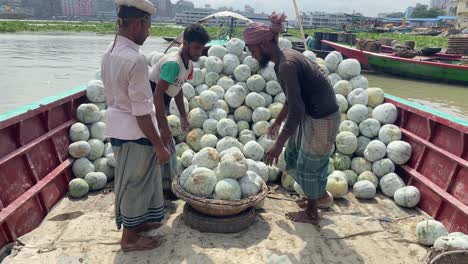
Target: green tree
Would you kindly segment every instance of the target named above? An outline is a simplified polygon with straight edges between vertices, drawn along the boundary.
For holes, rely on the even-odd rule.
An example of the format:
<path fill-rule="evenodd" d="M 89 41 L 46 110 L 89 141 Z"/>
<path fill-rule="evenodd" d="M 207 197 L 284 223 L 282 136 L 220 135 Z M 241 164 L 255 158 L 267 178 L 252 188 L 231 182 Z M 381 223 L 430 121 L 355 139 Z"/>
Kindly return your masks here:
<path fill-rule="evenodd" d="M 446 15 L 445 10 L 438 8 L 430 8 L 429 10 L 427 5 L 417 5 L 414 10 L 412 16 L 414 18 L 435 18 L 442 15 Z"/>

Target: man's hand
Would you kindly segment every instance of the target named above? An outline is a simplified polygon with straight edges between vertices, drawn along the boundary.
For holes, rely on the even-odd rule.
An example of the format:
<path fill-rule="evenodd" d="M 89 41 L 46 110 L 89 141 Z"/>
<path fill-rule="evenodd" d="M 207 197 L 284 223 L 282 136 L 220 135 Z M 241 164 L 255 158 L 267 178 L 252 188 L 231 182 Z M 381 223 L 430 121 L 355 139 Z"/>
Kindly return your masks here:
<path fill-rule="evenodd" d="M 181 126 L 183 135 L 186 135 L 190 130 L 190 125 L 186 117 L 184 118 L 180 118 Z"/>
<path fill-rule="evenodd" d="M 169 148 L 173 143 L 172 133 L 169 128 L 165 128 L 167 129 L 161 129 L 161 139 L 163 144 L 166 149 L 170 149 Z"/>
<path fill-rule="evenodd" d="M 169 151 L 168 151 L 166 147 L 162 146 L 157 146 L 155 147 L 157 159 L 159 163 L 160 164 L 162 165 L 168 163 L 171 157 L 171 155 Z"/>
<path fill-rule="evenodd" d="M 278 163 L 278 160 L 283 148 L 283 146 L 277 142 L 267 151 L 267 152 L 264 157 L 264 161 L 266 164 L 266 165 L 270 166 L 274 165 Z"/>
<path fill-rule="evenodd" d="M 280 128 L 280 123 L 278 123 L 275 121 L 270 127 L 268 130 L 267 135 L 269 139 L 276 139 L 278 135 Z"/>

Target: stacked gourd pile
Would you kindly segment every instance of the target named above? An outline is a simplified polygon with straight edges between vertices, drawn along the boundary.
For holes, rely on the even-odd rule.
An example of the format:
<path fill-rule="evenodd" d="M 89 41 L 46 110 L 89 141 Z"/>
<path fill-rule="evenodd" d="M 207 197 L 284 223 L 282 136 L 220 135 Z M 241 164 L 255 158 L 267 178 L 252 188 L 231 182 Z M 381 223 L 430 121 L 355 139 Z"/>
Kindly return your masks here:
<path fill-rule="evenodd" d="M 368 81 L 364 76 L 360 75 L 361 69 L 359 62 L 353 59 L 344 60 L 341 54 L 337 52 L 332 52 L 324 60 L 316 58 L 316 61 L 326 73 L 335 90 L 337 101 L 341 112 L 342 118 L 335 144 L 335 150 L 330 160 L 329 166 L 327 188 L 334 198 L 342 198 L 348 193 L 348 189 L 352 188 L 354 195 L 359 198 L 370 199 L 375 196 L 378 188 L 387 196 L 392 197 L 398 205 L 405 207 L 415 207 L 419 201 L 420 194 L 417 188 L 410 186 L 406 187 L 403 181 L 395 172 L 395 165 L 403 165 L 410 159 L 412 151 L 411 145 L 401 140 L 402 134 L 399 128 L 394 125 L 398 115 L 397 108 L 389 103 L 384 103 L 384 91 L 379 88 L 368 88 Z M 283 178 L 283 183 L 288 189 L 294 190 L 294 183 L 287 174 Z M 300 190 L 297 185 L 296 189 Z"/>
<path fill-rule="evenodd" d="M 180 175 L 180 183 L 185 190 L 196 196 L 224 200 L 237 200 L 256 195 L 266 181 L 277 181 L 282 172 L 277 168 L 267 166 L 262 160 L 265 153 L 274 142 L 266 136 L 268 129 L 281 110 L 286 98 L 277 80 L 272 64 L 264 70 L 259 70 L 259 63 L 244 51 L 245 46 L 242 40 L 232 38 L 225 46 L 214 46 L 209 49 L 207 57 L 201 57 L 194 65 L 193 79 L 183 85 L 184 100 L 191 131 L 186 135 L 182 135 L 179 113 L 173 99 L 170 104 L 169 125 L 177 143 L 176 148 Z M 149 64 L 156 64 L 162 55 L 158 53 L 151 53 L 148 57 Z M 177 51 L 173 48 L 170 52 Z"/>
<path fill-rule="evenodd" d="M 69 131 L 69 136 L 71 143 L 68 149 L 70 156 L 76 159 L 73 164 L 72 169 L 73 173 L 76 178 L 69 183 L 69 193 L 71 197 L 78 198 L 85 196 L 90 191 L 95 191 L 103 189 L 109 181 L 112 181 L 114 177 L 115 160 L 111 145 L 104 136 L 104 132 L 106 125 L 104 119 L 105 110 L 106 108 L 103 83 L 99 80 L 93 80 L 88 83 L 86 90 L 86 96 L 89 102 L 82 104 L 77 108 L 76 115 L 79 122 L 72 125 Z"/>

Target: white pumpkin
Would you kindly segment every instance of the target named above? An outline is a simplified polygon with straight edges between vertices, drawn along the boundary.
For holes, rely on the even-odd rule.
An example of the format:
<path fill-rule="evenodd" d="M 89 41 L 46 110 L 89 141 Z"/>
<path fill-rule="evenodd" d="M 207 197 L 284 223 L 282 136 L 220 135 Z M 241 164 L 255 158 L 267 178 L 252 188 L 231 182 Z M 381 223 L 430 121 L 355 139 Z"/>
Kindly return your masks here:
<path fill-rule="evenodd" d="M 424 220 L 416 225 L 416 236 L 418 240 L 418 242 L 424 245 L 428 246 L 432 246 L 438 238 L 445 236 L 449 235 L 448 234 L 447 230 L 443 224 L 437 221 L 433 220 Z"/>
<path fill-rule="evenodd" d="M 273 80 L 266 82 L 266 92 L 271 95 L 274 96 L 275 96 L 283 91 L 280 85 L 277 81 Z"/>
<path fill-rule="evenodd" d="M 342 121 L 339 127 L 339 132 L 349 132 L 353 133 L 356 137 L 359 135 L 359 129 L 358 125 L 354 122 L 349 120 Z"/>
<path fill-rule="evenodd" d="M 77 119 L 81 122 L 85 124 L 92 124 L 99 121 L 101 118 L 101 113 L 99 108 L 94 104 L 81 104 L 77 109 Z"/>
<path fill-rule="evenodd" d="M 80 198 L 86 195 L 89 191 L 89 186 L 87 182 L 83 179 L 79 178 L 76 178 L 70 181 L 68 186 L 69 188 L 69 195 L 74 198 Z"/>
<path fill-rule="evenodd" d="M 337 84 L 336 83 L 342 80 L 341 76 L 335 73 L 331 73 L 333 74 L 328 75 L 328 79 L 333 87 Z"/>
<path fill-rule="evenodd" d="M 264 98 L 266 103 L 265 102 L 265 107 L 266 107 L 272 104 L 273 102 L 273 97 L 267 93 L 263 92 L 258 93 Z"/>
<path fill-rule="evenodd" d="M 216 168 L 219 162 L 220 158 L 219 154 L 217 150 L 211 147 L 207 147 L 205 148 L 204 148 L 199 152 L 194 155 L 192 162 L 192 164 L 197 166 L 199 167 L 203 167 L 207 168 L 212 169 Z"/>
<path fill-rule="evenodd" d="M 262 160 L 264 155 L 264 150 L 262 146 L 255 141 L 250 141 L 246 143 L 243 148 L 243 153 L 247 159 L 248 158 L 258 161 Z"/>
<path fill-rule="evenodd" d="M 343 171 L 349 169 L 351 166 L 351 158 L 348 156 L 337 152 L 332 155 L 333 164 L 336 170 L 341 171 Z"/>
<path fill-rule="evenodd" d="M 357 156 L 364 157 L 364 153 L 365 149 L 367 146 L 372 140 L 364 136 L 359 136 L 357 139 L 358 146 L 354 154 Z"/>
<path fill-rule="evenodd" d="M 192 85 L 188 83 L 184 83 L 182 87 L 183 93 L 184 96 L 186 100 L 189 100 L 195 96 L 196 96 L 196 92 L 194 87 Z M 187 102 L 188 104 L 188 101 Z"/>
<path fill-rule="evenodd" d="M 246 160 L 242 153 L 234 152 L 235 153 L 223 155 L 217 169 L 218 176 L 217 174 L 218 179 L 222 179 L 229 178 L 237 179 L 245 176 L 248 170 L 248 165 Z"/>
<path fill-rule="evenodd" d="M 268 182 L 277 182 L 282 173 L 280 169 L 276 167 L 270 167 L 272 166 L 268 167 L 269 173 L 268 172 L 269 177 Z"/>
<path fill-rule="evenodd" d="M 251 70 L 252 73 L 256 73 L 259 69 L 259 63 L 256 59 L 251 56 L 247 56 L 242 63 L 248 66 Z"/>
<path fill-rule="evenodd" d="M 205 69 L 207 70 L 207 74 L 211 72 L 216 72 L 214 73 L 220 74 L 223 70 L 223 59 L 215 56 L 209 56 L 206 61 L 205 64 Z M 224 58 L 224 55 L 223 56 Z"/>
<path fill-rule="evenodd" d="M 368 105 L 374 108 L 378 106 L 379 105 L 383 104 L 385 97 L 384 91 L 380 88 L 369 88 L 365 91 L 367 91 L 368 97 Z"/>
<path fill-rule="evenodd" d="M 468 250 L 468 238 L 463 237 L 459 236 L 444 236 L 437 239 L 434 244 L 434 249 L 441 251 L 460 250 Z"/>
<path fill-rule="evenodd" d="M 237 38 L 231 38 L 226 44 L 226 48 L 228 53 L 233 54 L 237 56 L 241 56 L 244 51 L 245 45 L 244 41 L 241 40 Z"/>
<path fill-rule="evenodd" d="M 367 91 L 361 88 L 356 88 L 349 93 L 347 97 L 349 105 L 352 106 L 357 104 L 366 105 L 368 104 L 368 96 Z"/>
<path fill-rule="evenodd" d="M 223 58 L 223 73 L 227 75 L 232 75 L 237 67 L 238 65 L 239 67 L 240 63 L 238 56 L 233 54 L 226 54 Z"/>
<path fill-rule="evenodd" d="M 236 121 L 245 121 L 250 122 L 252 121 L 252 117 L 253 111 L 248 107 L 244 105 L 242 106 L 241 106 L 234 111 L 234 116 Z"/>
<path fill-rule="evenodd" d="M 374 140 L 369 143 L 364 151 L 364 155 L 367 160 L 371 162 L 375 162 L 385 157 L 386 153 L 386 148 L 385 144 L 380 141 L 376 140 Z"/>
<path fill-rule="evenodd" d="M 201 139 L 204 134 L 205 134 L 202 129 L 197 128 L 192 130 L 187 134 L 186 139 L 186 141 L 191 148 L 195 151 L 197 152 L 201 150 Z"/>
<path fill-rule="evenodd" d="M 255 92 L 252 92 L 248 94 L 245 100 L 246 105 L 255 110 L 256 108 L 260 107 L 264 107 L 266 104 L 266 100 L 259 94 Z"/>
<path fill-rule="evenodd" d="M 267 82 L 273 80 L 277 80 L 277 78 L 274 67 L 275 67 L 275 64 L 273 62 L 269 62 L 267 66 L 265 68 L 261 68 L 259 71 L 259 73 Z"/>
<path fill-rule="evenodd" d="M 69 133 L 69 137 L 72 142 L 83 141 L 87 141 L 90 137 L 90 133 L 88 128 L 85 124 L 81 123 L 77 122 L 79 123 L 74 123 L 71 127 Z"/>
<path fill-rule="evenodd" d="M 103 141 L 96 139 L 91 139 L 87 141 L 90 146 L 90 151 L 87 157 L 89 160 L 93 161 L 103 156 L 104 152 L 104 145 Z"/>
<path fill-rule="evenodd" d="M 195 87 L 203 83 L 204 81 L 204 77 L 201 69 L 197 68 L 194 68 L 193 70 L 192 79 L 187 81 L 189 83 L 193 86 Z"/>
<path fill-rule="evenodd" d="M 210 134 L 217 135 L 217 128 L 218 120 L 209 118 L 205 121 L 203 125 L 203 130 L 205 134 Z"/>
<path fill-rule="evenodd" d="M 278 102 L 284 105 L 286 102 L 286 97 L 285 93 L 282 92 L 278 94 L 274 97 L 274 102 Z"/>
<path fill-rule="evenodd" d="M 341 62 L 338 67 L 337 72 L 339 75 L 345 79 L 351 79 L 361 74 L 361 66 L 359 62 L 355 59 L 346 59 Z"/>
<path fill-rule="evenodd" d="M 197 61 L 201 69 L 203 69 L 205 67 L 205 63 L 207 58 L 207 56 L 203 56 L 199 57 L 198 61 Z"/>
<path fill-rule="evenodd" d="M 283 172 L 281 180 L 282 186 L 285 190 L 290 191 L 295 191 L 294 189 L 294 185 L 295 181 L 288 173 L 284 172 Z"/>
<path fill-rule="evenodd" d="M 202 128 L 204 123 L 208 118 L 208 115 L 206 111 L 201 108 L 194 108 L 196 109 L 192 109 L 188 114 L 187 118 L 189 122 L 191 128 Z"/>
<path fill-rule="evenodd" d="M 206 90 L 202 92 L 201 92 L 199 96 L 200 96 L 199 103 L 202 109 L 206 111 L 209 111 L 213 109 L 217 103 L 218 99 L 218 95 L 214 92 L 212 91 Z"/>
<path fill-rule="evenodd" d="M 248 80 L 248 79 L 252 74 L 251 69 L 248 65 L 242 64 L 236 67 L 234 71 L 234 76 L 237 81 L 244 82 Z"/>
<path fill-rule="evenodd" d="M 68 153 L 74 158 L 82 158 L 88 156 L 91 150 L 91 148 L 88 142 L 86 141 L 78 141 L 69 145 L 68 149 Z"/>
<path fill-rule="evenodd" d="M 330 176 L 329 174 L 327 181 L 326 190 L 332 194 L 333 198 L 341 198 L 345 196 L 348 192 L 348 184 L 345 176 L 343 172 L 338 171 L 334 171 Z"/>
<path fill-rule="evenodd" d="M 385 195 L 389 197 L 393 197 L 395 192 L 399 189 L 400 189 L 406 186 L 402 179 L 396 174 L 392 172 L 383 176 L 380 180 L 379 184 L 382 191 Z"/>
<path fill-rule="evenodd" d="M 96 160 L 95 160 L 93 164 L 95 167 L 95 172 L 99 172 L 104 173 L 107 179 L 107 181 L 112 181 L 114 178 L 114 167 L 111 167 L 108 163 L 108 162 L 107 158 L 100 158 Z"/>
<path fill-rule="evenodd" d="M 311 51 L 307 50 L 303 52 L 303 55 L 310 60 L 314 62 L 316 62 L 317 58 L 315 53 Z"/>
<path fill-rule="evenodd" d="M 227 49 L 223 46 L 219 45 L 214 45 L 210 47 L 207 54 L 209 57 L 214 56 L 220 59 L 221 59 L 228 53 Z"/>
<path fill-rule="evenodd" d="M 263 91 L 266 85 L 266 82 L 264 78 L 260 75 L 256 74 L 257 75 L 252 75 L 252 76 L 248 78 L 246 83 L 249 90 L 249 91 L 254 92 L 258 92 L 256 93 Z"/>
<path fill-rule="evenodd" d="M 84 178 L 88 173 L 96 171 L 95 170 L 95 166 L 86 158 L 79 158 L 73 163 L 72 170 L 73 173 L 76 178 Z"/>
<path fill-rule="evenodd" d="M 270 139 L 268 135 L 262 135 L 258 140 L 257 142 L 261 145 L 265 152 L 269 150 L 275 143 L 275 140 L 271 139 Z"/>
<path fill-rule="evenodd" d="M 210 197 L 213 192 L 217 182 L 216 174 L 211 170 L 207 168 L 201 168 L 197 167 L 193 169 L 190 175 L 185 182 L 183 188 L 192 194 L 197 196 L 206 198 Z"/>
<path fill-rule="evenodd" d="M 94 191 L 100 190 L 104 188 L 107 184 L 107 178 L 105 174 L 101 172 L 89 172 L 84 178 L 84 180 L 88 183 L 89 189 L 89 190 Z"/>
<path fill-rule="evenodd" d="M 223 100 L 218 100 L 218 102 L 216 106 L 216 108 L 220 108 L 226 111 L 227 114 L 230 110 L 230 109 L 227 103 Z"/>
<path fill-rule="evenodd" d="M 403 207 L 410 208 L 416 207 L 420 200 L 420 193 L 418 189 L 416 187 L 412 186 L 407 186 L 396 190 L 393 197 L 394 199 L 396 204 Z"/>
<path fill-rule="evenodd" d="M 371 171 L 372 169 L 372 165 L 369 161 L 364 158 L 360 157 L 356 157 L 352 159 L 351 164 L 351 169 L 356 173 L 359 175 L 366 171 Z"/>
<path fill-rule="evenodd" d="M 374 138 L 378 136 L 381 127 L 380 122 L 373 118 L 368 118 L 360 123 L 359 125 L 359 129 L 362 135 L 363 135 L 369 138 Z"/>
<path fill-rule="evenodd" d="M 237 124 L 238 129 L 238 133 L 242 132 L 244 130 L 249 130 L 250 126 L 250 124 L 246 121 L 238 121 Z"/>
<path fill-rule="evenodd" d="M 387 158 L 376 161 L 372 165 L 372 171 L 377 177 L 381 177 L 387 174 L 395 171 L 395 166 L 393 162 L 389 159 Z"/>
<path fill-rule="evenodd" d="M 400 141 L 402 137 L 402 133 L 399 127 L 396 126 L 392 124 L 383 125 L 379 132 L 378 136 L 379 140 L 386 144 L 388 144 L 391 142 L 396 141 Z"/>
<path fill-rule="evenodd" d="M 167 121 L 171 132 L 174 137 L 180 136 L 182 133 L 181 123 L 179 117 L 178 117 L 174 115 L 170 115 L 167 117 Z"/>
<path fill-rule="evenodd" d="M 217 72 L 213 71 L 209 72 L 208 71 L 206 75 L 205 76 L 205 84 L 209 86 L 210 87 L 214 86 L 218 81 L 220 78 L 219 74 Z"/>
<path fill-rule="evenodd" d="M 271 117 L 271 113 L 270 110 L 264 107 L 257 107 L 259 108 L 255 108 L 254 113 L 253 111 L 252 118 L 253 122 L 265 121 L 269 121 Z"/>
<path fill-rule="evenodd" d="M 271 116 L 272 119 L 276 119 L 279 115 L 282 110 L 284 105 L 282 103 L 276 102 L 269 105 L 268 108 L 270 110 Z"/>
<path fill-rule="evenodd" d="M 341 153 L 348 155 L 350 155 L 354 153 L 354 152 L 357 148 L 357 139 L 355 135 L 353 133 L 345 131 L 346 132 L 340 132 L 336 137 L 336 142 L 335 142 L 337 150 Z"/>
<path fill-rule="evenodd" d="M 239 135 L 239 140 L 242 144 L 246 145 L 245 144 L 250 141 L 255 141 L 256 137 L 254 132 L 249 130 L 243 130 L 245 131 L 241 131 Z"/>
<path fill-rule="evenodd" d="M 367 180 L 363 180 L 355 183 L 353 187 L 353 193 L 354 193 L 356 197 L 364 199 L 370 199 L 375 197 L 376 193 L 376 189 L 375 185 L 371 182 Z"/>
<path fill-rule="evenodd" d="M 266 121 L 262 121 L 255 123 L 253 126 L 253 131 L 257 137 L 259 137 L 265 134 L 267 134 L 268 130 L 270 126 L 270 124 Z"/>
<path fill-rule="evenodd" d="M 325 64 L 329 72 L 333 72 L 337 71 L 338 67 L 341 62 L 340 58 L 337 55 L 333 53 L 329 53 L 325 58 Z"/>
<path fill-rule="evenodd" d="M 392 124 L 396 121 L 398 114 L 397 108 L 392 104 L 390 103 L 385 103 L 376 107 L 375 108 L 372 114 L 372 117 L 378 120 L 380 123 L 385 124 Z"/>
<path fill-rule="evenodd" d="M 290 49 L 292 49 L 293 46 L 291 41 L 285 38 L 280 37 L 278 40 L 278 46 L 279 46 L 281 50 Z"/>
<path fill-rule="evenodd" d="M 214 119 L 219 121 L 220 120 L 226 118 L 227 118 L 227 114 L 225 110 L 219 108 L 215 108 L 215 109 L 210 110 L 208 114 L 210 119 Z"/>
<path fill-rule="evenodd" d="M 243 51 L 241 55 L 239 55 L 239 61 L 242 62 L 246 59 L 245 58 L 249 56 L 247 53 L 248 52 Z"/>
<path fill-rule="evenodd" d="M 301 196 L 306 197 L 306 196 L 301 185 L 296 182 L 294 184 L 294 188 L 295 192 Z"/>
<path fill-rule="evenodd" d="M 348 185 L 352 187 L 357 182 L 358 178 L 358 176 L 354 171 L 350 170 L 344 170 L 343 173 L 345 173 L 348 184 Z"/>
<path fill-rule="evenodd" d="M 260 161 L 256 161 L 252 159 L 247 159 L 248 169 L 248 171 L 252 171 L 254 172 L 263 179 L 263 181 L 267 182 L 269 178 L 269 171 L 268 167 L 265 163 Z"/>
<path fill-rule="evenodd" d="M 217 125 L 217 130 L 218 134 L 222 137 L 230 136 L 232 137 L 236 137 L 238 132 L 238 129 L 236 123 L 232 120 L 228 118 L 220 119 Z"/>
<path fill-rule="evenodd" d="M 264 183 L 263 179 L 259 177 L 256 173 L 251 171 L 247 171 L 246 176 L 243 177 L 238 180 L 239 182 L 242 194 L 242 198 L 247 198 L 255 195 L 258 194 Z"/>
<path fill-rule="evenodd" d="M 242 105 L 247 95 L 243 87 L 238 85 L 235 85 L 228 89 L 225 95 L 225 100 L 228 105 L 234 108 L 236 108 Z"/>
<path fill-rule="evenodd" d="M 182 142 L 176 145 L 176 155 L 180 157 L 183 153 L 184 152 L 187 150 L 191 150 L 191 147 L 186 142 Z"/>
<path fill-rule="evenodd" d="M 336 83 L 333 88 L 334 88 L 335 93 L 338 94 L 342 95 L 346 97 L 347 96 L 351 93 L 352 89 L 352 86 L 350 82 L 345 80 L 341 80 L 337 82 Z"/>
<path fill-rule="evenodd" d="M 216 149 L 221 153 L 225 150 L 229 149 L 230 148 L 235 147 L 242 151 L 243 147 L 243 143 L 242 145 L 236 138 L 230 137 L 224 137 L 220 140 L 219 140 L 216 146 Z"/>
<path fill-rule="evenodd" d="M 217 85 L 220 86 L 226 91 L 233 86 L 234 86 L 235 82 L 231 78 L 227 76 L 223 76 L 217 81 Z"/>
<path fill-rule="evenodd" d="M 215 148 L 218 141 L 218 138 L 213 134 L 206 134 L 203 136 L 202 137 L 200 141 L 200 144 L 202 148 L 206 148 L 208 147 Z"/>
<path fill-rule="evenodd" d="M 101 103 L 105 102 L 105 98 L 104 87 L 103 82 L 99 80 L 91 80 L 87 85 L 86 91 L 86 95 L 89 101 L 95 103 Z"/>
<path fill-rule="evenodd" d="M 343 95 L 339 94 L 336 94 L 336 100 L 337 102 L 341 113 L 346 113 L 349 107 L 347 99 Z"/>
<path fill-rule="evenodd" d="M 368 88 L 368 80 L 364 76 L 360 75 L 351 79 L 350 82 L 352 84 L 352 88 L 355 89 L 359 88 L 366 89 Z"/>
<path fill-rule="evenodd" d="M 377 177 L 370 171 L 363 171 L 359 176 L 357 182 L 358 182 L 362 181 L 367 180 L 373 183 L 376 189 L 379 185 L 379 181 Z"/>
<path fill-rule="evenodd" d="M 367 119 L 368 117 L 368 110 L 366 106 L 361 104 L 356 104 L 349 108 L 349 109 L 347 113 L 347 118 L 352 121 L 358 124 Z"/>
<path fill-rule="evenodd" d="M 187 168 L 191 166 L 192 165 L 192 161 L 195 154 L 196 153 L 192 150 L 187 150 L 182 154 L 181 158 L 181 162 L 183 166 Z"/>
<path fill-rule="evenodd" d="M 395 164 L 400 165 L 402 165 L 409 161 L 411 157 L 412 152 L 412 148 L 410 144 L 406 142 L 402 141 L 393 141 L 388 144 L 387 149 L 387 157 L 392 160 Z"/>

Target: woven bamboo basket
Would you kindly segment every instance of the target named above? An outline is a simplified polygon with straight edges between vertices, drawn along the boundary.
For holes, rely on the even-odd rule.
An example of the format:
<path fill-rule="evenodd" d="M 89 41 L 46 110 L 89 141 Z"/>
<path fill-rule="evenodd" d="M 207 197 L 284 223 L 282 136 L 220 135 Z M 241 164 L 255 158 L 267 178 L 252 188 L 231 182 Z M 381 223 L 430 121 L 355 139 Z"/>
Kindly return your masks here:
<path fill-rule="evenodd" d="M 257 195 L 247 198 L 239 200 L 230 201 L 210 199 L 195 196 L 189 193 L 182 188 L 179 181 L 179 177 L 174 177 L 172 184 L 172 188 L 175 195 L 180 199 L 184 200 L 189 204 L 197 211 L 205 215 L 221 217 L 224 216 L 231 216 L 236 215 L 244 211 L 249 208 L 254 206 L 261 201 L 267 196 L 269 191 L 267 185 L 264 183 L 261 189 Z"/>

